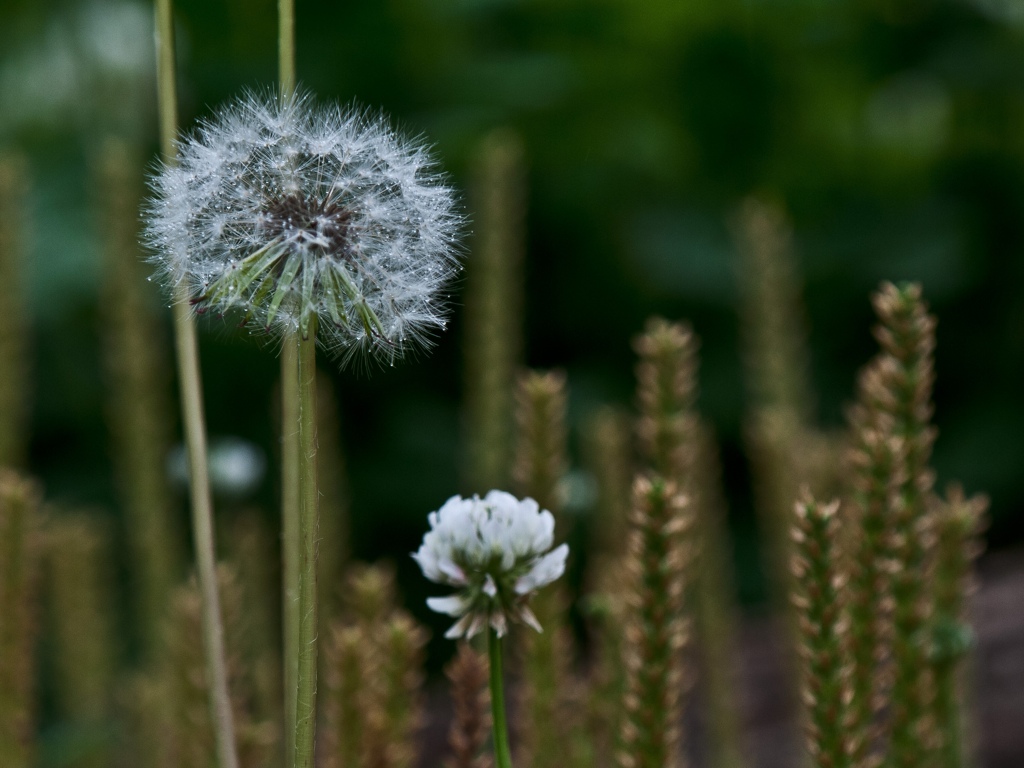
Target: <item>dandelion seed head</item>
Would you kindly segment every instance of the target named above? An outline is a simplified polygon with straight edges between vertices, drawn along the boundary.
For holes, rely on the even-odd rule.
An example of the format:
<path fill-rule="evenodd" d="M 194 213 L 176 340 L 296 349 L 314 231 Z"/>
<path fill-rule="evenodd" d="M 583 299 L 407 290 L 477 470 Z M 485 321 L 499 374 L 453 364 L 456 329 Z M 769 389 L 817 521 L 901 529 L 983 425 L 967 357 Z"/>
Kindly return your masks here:
<path fill-rule="evenodd" d="M 151 181 L 153 196 L 145 205 L 146 240 L 162 278 L 171 286 L 184 282 L 196 311 L 239 312 L 244 322 L 278 335 L 307 331 L 316 317 L 319 340 L 345 363 L 361 353 L 389 365 L 408 351 L 429 347 L 435 334 L 444 329 L 448 302 L 445 289 L 459 270 L 459 235 L 463 220 L 454 195 L 424 145 L 399 138 L 382 117 L 336 105 L 316 106 L 309 94 L 301 93 L 284 100 L 249 94 L 225 106 L 178 143 L 178 163 L 162 165 Z"/>
<path fill-rule="evenodd" d="M 556 580 L 564 571 L 569 546 L 563 544 L 553 549 L 554 517 L 530 498 L 520 500 L 505 492 L 493 490 L 483 498 L 454 496 L 428 518 L 431 527 L 418 551 L 413 556 L 429 580 L 460 589 L 455 595 L 427 599 L 432 610 L 459 618 L 446 634 L 448 638 L 471 637 L 489 625 L 500 635 L 504 635 L 509 622 L 521 621 L 540 631 L 540 626 L 528 606 L 528 600 L 536 590 Z"/>

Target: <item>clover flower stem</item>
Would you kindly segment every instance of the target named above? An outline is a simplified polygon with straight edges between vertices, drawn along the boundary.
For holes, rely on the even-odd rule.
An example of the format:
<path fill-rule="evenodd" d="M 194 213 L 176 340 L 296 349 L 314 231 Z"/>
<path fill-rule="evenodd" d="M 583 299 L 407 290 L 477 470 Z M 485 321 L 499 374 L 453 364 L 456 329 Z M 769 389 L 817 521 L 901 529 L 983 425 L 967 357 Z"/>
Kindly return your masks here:
<path fill-rule="evenodd" d="M 307 335 L 299 340 L 298 347 L 299 473 L 299 531 L 300 545 L 298 654 L 295 727 L 295 768 L 312 768 L 314 763 L 316 714 L 317 634 L 316 570 L 319 499 L 317 479 L 316 350 L 316 316 L 310 319 Z"/>
<path fill-rule="evenodd" d="M 298 670 L 298 639 L 300 619 L 299 592 L 301 548 L 299 518 L 300 454 L 299 429 L 298 355 L 299 343 L 297 334 L 289 334 L 284 339 L 281 356 L 282 436 L 282 491 L 281 514 L 282 518 L 283 598 L 283 658 L 285 730 L 287 764 L 293 767 L 295 754 L 296 702 Z"/>
<path fill-rule="evenodd" d="M 501 648 L 501 638 L 492 627 L 488 632 L 489 641 L 488 643 L 490 670 L 490 686 L 492 709 L 494 748 L 496 761 L 496 768 L 512 768 L 503 686 L 503 678 Z"/>
<path fill-rule="evenodd" d="M 193 532 L 203 613 L 203 642 L 209 681 L 210 706 L 215 728 L 218 760 L 220 768 L 238 768 L 238 762 L 234 733 L 233 715 L 228 689 L 223 630 L 215 570 L 215 549 L 212 516 L 212 502 L 208 473 L 204 415 L 195 325 L 191 314 L 187 286 L 181 282 L 175 287 L 174 322 L 185 439 L 190 470 L 190 486 Z M 177 119 L 172 0 L 156 0 L 157 80 L 161 145 L 166 163 L 175 159 L 174 139 Z"/>

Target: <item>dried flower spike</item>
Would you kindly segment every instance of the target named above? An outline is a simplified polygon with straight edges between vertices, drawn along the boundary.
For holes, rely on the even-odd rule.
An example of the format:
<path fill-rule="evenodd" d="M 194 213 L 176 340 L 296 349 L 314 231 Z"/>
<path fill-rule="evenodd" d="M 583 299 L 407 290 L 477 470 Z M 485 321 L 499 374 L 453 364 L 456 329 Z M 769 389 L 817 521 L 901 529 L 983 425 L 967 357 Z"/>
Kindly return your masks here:
<path fill-rule="evenodd" d="M 475 650 L 467 643 L 460 643 L 456 657 L 445 667 L 445 673 L 451 683 L 450 687 L 454 708 L 454 717 L 449 730 L 449 740 L 452 756 L 445 764 L 446 768 L 490 768 L 491 760 L 482 753 L 487 739 L 490 722 L 488 691 L 488 663 L 485 655 Z"/>
<path fill-rule="evenodd" d="M 184 280 L 197 310 L 241 311 L 244 323 L 252 320 L 275 334 L 307 333 L 315 317 L 326 347 L 338 354 L 344 363 L 361 351 L 389 364 L 409 349 L 429 345 L 431 333 L 445 327 L 444 287 L 458 270 L 456 241 L 461 221 L 453 196 L 424 146 L 400 139 L 380 117 L 336 106 L 317 107 L 308 93 L 281 99 L 248 94 L 221 108 L 193 134 L 180 141 L 178 166 L 163 165 L 151 182 L 155 197 L 146 206 L 146 240 L 155 253 L 153 260 L 171 284 Z"/>
<path fill-rule="evenodd" d="M 849 649 L 849 618 L 847 609 L 848 571 L 840 555 L 840 534 L 839 500 L 823 505 L 814 500 L 805 486 L 795 507 L 795 516 L 791 531 L 793 546 L 791 563 L 794 579 L 794 590 L 790 596 L 797 613 L 801 680 L 801 695 L 804 711 L 805 746 L 814 768 L 846 768 L 863 764 L 853 760 L 859 735 L 853 727 L 851 709 L 853 662 Z"/>
<path fill-rule="evenodd" d="M 556 580 L 564 571 L 569 546 L 563 544 L 550 551 L 554 533 L 554 517 L 530 498 L 520 500 L 505 492 L 492 490 L 481 500 L 477 495 L 470 499 L 454 496 L 429 517 L 431 527 L 418 551 L 413 556 L 429 580 L 461 588 L 461 593 L 447 597 L 428 598 L 428 605 L 435 611 L 461 618 L 446 634 L 447 638 L 471 637 L 489 625 L 500 638 L 505 634 L 509 621 L 521 621 L 541 632 L 541 627 L 527 605 L 528 598 L 539 588 Z"/>

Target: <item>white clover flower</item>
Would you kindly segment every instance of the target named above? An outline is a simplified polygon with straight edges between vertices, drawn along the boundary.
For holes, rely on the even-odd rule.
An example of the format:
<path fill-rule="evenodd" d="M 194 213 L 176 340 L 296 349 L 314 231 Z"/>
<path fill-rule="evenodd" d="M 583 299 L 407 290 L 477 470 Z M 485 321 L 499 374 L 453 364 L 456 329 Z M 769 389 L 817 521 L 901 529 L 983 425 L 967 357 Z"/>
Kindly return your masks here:
<path fill-rule="evenodd" d="M 445 288 L 459 268 L 457 239 L 462 220 L 454 196 L 423 145 L 402 141 L 381 118 L 336 106 L 316 107 L 307 93 L 283 100 L 249 94 L 229 104 L 178 144 L 179 164 L 162 166 L 151 182 L 154 198 L 146 205 L 146 240 L 164 277 L 173 284 L 185 280 L 197 311 L 241 311 L 243 318 L 277 334 L 299 331 L 307 338 L 311 319 L 317 317 L 321 340 L 345 362 L 364 351 L 389 364 L 408 350 L 429 345 L 432 334 L 445 327 Z"/>
<path fill-rule="evenodd" d="M 425 534 L 421 547 L 413 556 L 427 578 L 435 582 L 461 588 L 455 596 L 428 598 L 428 606 L 435 611 L 460 618 L 446 633 L 447 638 L 471 637 L 489 624 L 499 636 L 505 635 L 509 621 L 521 621 L 541 632 L 541 627 L 526 603 L 533 592 L 555 580 L 564 572 L 568 546 L 563 544 L 553 550 L 554 517 L 530 498 L 519 500 L 507 492 L 492 490 L 482 499 L 453 496 L 437 511 L 429 515 L 431 530 Z"/>

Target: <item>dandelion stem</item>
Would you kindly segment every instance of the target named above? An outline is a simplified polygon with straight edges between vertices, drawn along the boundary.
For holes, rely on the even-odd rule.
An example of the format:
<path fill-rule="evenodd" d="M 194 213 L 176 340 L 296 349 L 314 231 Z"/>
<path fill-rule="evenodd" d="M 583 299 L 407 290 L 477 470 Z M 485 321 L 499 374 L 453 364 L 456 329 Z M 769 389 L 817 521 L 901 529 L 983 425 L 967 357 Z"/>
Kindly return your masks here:
<path fill-rule="evenodd" d="M 182 281 L 174 289 L 174 323 L 182 408 L 189 467 L 193 533 L 203 610 L 203 641 L 207 670 L 210 677 L 209 689 L 210 705 L 215 727 L 218 761 L 221 768 L 237 768 L 238 764 L 234 735 L 234 724 L 227 680 L 223 628 L 215 572 L 215 548 L 212 517 L 212 501 L 208 476 L 204 413 L 195 326 L 190 310 L 187 286 Z M 165 162 L 173 163 L 175 159 L 174 139 L 177 119 L 172 0 L 156 0 L 156 22 L 158 93 L 162 150 Z"/>
<path fill-rule="evenodd" d="M 491 692 L 494 745 L 497 768 L 512 768 L 512 764 L 509 744 L 503 688 L 503 679 L 501 649 L 501 639 L 492 627 L 489 631 L 490 686 Z"/>
<path fill-rule="evenodd" d="M 300 468 L 298 366 L 299 334 L 285 334 L 281 356 L 282 406 L 282 496 L 283 646 L 283 661 L 285 728 L 285 752 L 287 765 L 294 768 L 296 752 L 296 723 L 298 680 L 298 639 L 301 617 L 299 601 L 300 563 Z M 294 0 L 279 0 L 279 79 L 280 95 L 283 100 L 295 90 L 295 73 Z"/>
<path fill-rule="evenodd" d="M 295 727 L 295 768 L 312 768 L 314 762 L 316 714 L 317 632 L 316 570 L 319 499 L 317 476 L 316 353 L 316 317 L 312 316 L 306 336 L 299 339 L 297 369 L 299 468 L 299 529 L 300 549 L 299 556 L 298 607 L 299 619 L 297 643 L 297 677 Z"/>
<path fill-rule="evenodd" d="M 294 0 L 279 0 L 279 85 L 282 98 L 286 98 L 294 92 L 296 84 L 295 43 L 295 21 Z"/>
<path fill-rule="evenodd" d="M 284 337 L 281 360 L 282 434 L 282 491 L 281 514 L 282 518 L 283 598 L 283 659 L 286 753 L 288 765 L 294 767 L 297 681 L 298 675 L 298 639 L 300 619 L 299 600 L 299 581 L 301 548 L 299 518 L 300 453 L 299 432 L 298 354 L 299 342 L 297 334 L 289 334 Z"/>

